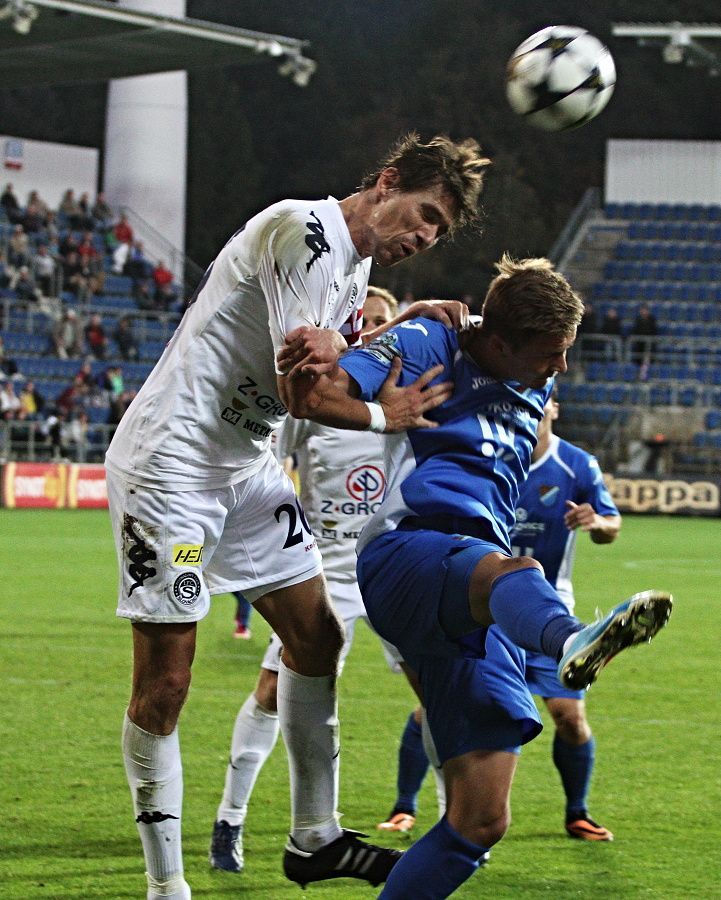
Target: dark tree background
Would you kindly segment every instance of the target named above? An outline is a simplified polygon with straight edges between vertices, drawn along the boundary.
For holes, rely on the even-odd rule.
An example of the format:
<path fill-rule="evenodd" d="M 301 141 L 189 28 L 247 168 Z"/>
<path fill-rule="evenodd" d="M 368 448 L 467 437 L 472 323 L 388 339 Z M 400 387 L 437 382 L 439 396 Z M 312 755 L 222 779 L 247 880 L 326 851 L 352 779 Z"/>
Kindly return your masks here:
<path fill-rule="evenodd" d="M 187 251 L 201 265 L 207 264 L 227 238 L 250 214 L 282 197 L 344 196 L 353 190 L 362 175 L 400 134 L 414 128 L 425 137 L 442 131 L 456 138 L 475 136 L 494 161 L 483 197 L 483 232 L 462 237 L 456 243 L 396 269 L 374 273 L 374 280 L 396 290 L 441 296 L 482 295 L 493 264 L 505 248 L 517 255 L 546 254 L 587 186 L 602 186 L 606 140 L 611 137 L 721 139 L 721 78 L 712 78 L 704 70 L 664 64 L 659 49 L 639 48 L 633 40 L 612 38 L 611 22 L 710 22 L 721 20 L 718 0 L 622 0 L 580 7 L 577 0 L 554 2 L 467 0 L 339 0 L 324 4 L 311 0 L 188 0 L 188 16 L 307 39 L 318 70 L 305 90 L 277 74 L 274 60 L 251 66 L 192 72 L 190 79 L 190 112 Z M 510 112 L 503 93 L 504 66 L 509 54 L 528 34 L 552 23 L 584 26 L 610 46 L 617 65 L 618 83 L 610 104 L 597 120 L 574 132 L 553 135 L 534 130 Z M 3 131 L 28 137 L 103 146 L 105 86 L 94 85 L 50 90 L 0 92 Z"/>

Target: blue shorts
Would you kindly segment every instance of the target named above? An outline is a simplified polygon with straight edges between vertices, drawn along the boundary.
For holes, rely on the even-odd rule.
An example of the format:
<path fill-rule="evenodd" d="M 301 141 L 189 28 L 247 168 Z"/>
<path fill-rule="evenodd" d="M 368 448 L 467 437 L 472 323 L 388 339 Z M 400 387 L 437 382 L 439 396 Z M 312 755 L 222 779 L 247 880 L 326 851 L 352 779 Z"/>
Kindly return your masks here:
<path fill-rule="evenodd" d="M 558 664 L 550 657 L 538 653 L 526 651 L 526 681 L 530 692 L 545 699 L 556 698 L 583 699 L 585 695 L 585 690 L 572 690 L 565 687 L 559 682 L 557 675 Z"/>
<path fill-rule="evenodd" d="M 427 530 L 390 532 L 377 538 L 364 548 L 358 560 L 358 579 L 370 621 L 379 634 L 398 647 L 404 659 L 419 675 L 431 733 L 441 762 L 476 749 L 514 751 L 541 732 L 539 713 L 525 683 L 525 654 L 496 627 L 481 629 L 460 640 L 452 638 L 439 624 L 439 608 L 445 590 L 467 599 L 470 578 L 479 560 L 491 552 L 505 552 L 496 545 L 483 540 Z"/>

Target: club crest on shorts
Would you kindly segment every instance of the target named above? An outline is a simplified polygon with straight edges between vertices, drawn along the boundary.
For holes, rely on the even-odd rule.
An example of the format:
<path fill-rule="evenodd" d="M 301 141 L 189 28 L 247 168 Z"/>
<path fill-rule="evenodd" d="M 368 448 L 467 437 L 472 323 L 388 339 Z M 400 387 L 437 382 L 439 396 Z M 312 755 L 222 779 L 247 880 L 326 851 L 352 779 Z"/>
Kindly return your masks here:
<path fill-rule="evenodd" d="M 196 573 L 192 572 L 184 572 L 177 577 L 173 584 L 173 592 L 176 599 L 182 604 L 188 606 L 192 605 L 199 597 L 201 590 L 201 584 L 200 579 Z"/>

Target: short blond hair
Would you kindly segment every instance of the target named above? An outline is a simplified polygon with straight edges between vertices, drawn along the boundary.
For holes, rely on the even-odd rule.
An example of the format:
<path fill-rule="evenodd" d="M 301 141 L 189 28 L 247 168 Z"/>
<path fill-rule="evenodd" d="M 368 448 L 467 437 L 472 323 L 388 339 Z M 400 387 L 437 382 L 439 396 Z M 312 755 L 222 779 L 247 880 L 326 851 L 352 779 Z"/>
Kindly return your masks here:
<path fill-rule="evenodd" d="M 410 132 L 401 138 L 372 172 L 365 176 L 360 187 L 362 191 L 375 185 L 384 169 L 392 167 L 398 170 L 400 191 L 409 192 L 440 185 L 453 199 L 455 206 L 455 217 L 450 231 L 463 227 L 475 221 L 479 214 L 478 203 L 483 184 L 485 170 L 492 162 L 484 156 L 479 143 L 472 137 L 456 143 L 444 135 L 437 135 L 424 144 L 416 132 Z"/>
<path fill-rule="evenodd" d="M 373 296 L 376 296 L 383 300 L 389 307 L 392 317 L 395 318 L 398 313 L 398 302 L 394 295 L 389 291 L 380 287 L 369 285 L 367 289 L 366 298 Z"/>
<path fill-rule="evenodd" d="M 482 310 L 484 331 L 497 334 L 516 346 L 539 334 L 566 337 L 573 335 L 581 320 L 583 312 L 583 303 L 564 276 L 555 270 L 550 260 L 543 258 L 514 259 L 505 253 L 495 267 L 498 273 L 489 286 Z"/>

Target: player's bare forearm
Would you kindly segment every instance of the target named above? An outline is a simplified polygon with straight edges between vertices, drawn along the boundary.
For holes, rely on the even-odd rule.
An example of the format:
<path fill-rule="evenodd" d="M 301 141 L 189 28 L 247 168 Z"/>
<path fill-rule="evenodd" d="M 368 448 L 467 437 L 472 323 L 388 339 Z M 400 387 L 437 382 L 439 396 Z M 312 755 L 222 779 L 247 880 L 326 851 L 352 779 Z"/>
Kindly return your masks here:
<path fill-rule="evenodd" d="M 410 305 L 396 317 L 373 330 L 365 333 L 362 339 L 364 344 L 369 343 L 383 333 L 401 322 L 420 317 L 424 317 L 438 320 L 450 328 L 460 330 L 467 327 L 469 312 L 467 305 L 459 301 L 435 300 L 426 300 L 424 301 L 417 301 Z"/>
<path fill-rule="evenodd" d="M 281 398 L 294 418 L 305 418 L 329 426 L 354 430 L 366 430 L 372 418 L 366 402 L 357 399 L 360 392 L 357 383 L 339 366 L 331 375 L 318 377 L 304 376 L 293 378 L 278 375 L 278 384 Z M 396 433 L 416 428 L 435 428 L 438 424 L 425 417 L 425 413 L 438 406 L 451 396 L 453 385 L 449 382 L 430 384 L 444 369 L 439 365 L 430 369 L 413 382 L 403 387 L 397 385 L 402 368 L 401 359 L 395 358 L 388 376 L 375 400 L 381 406 L 386 423 L 385 433 Z"/>
<path fill-rule="evenodd" d="M 590 530 L 590 536 L 592 541 L 597 544 L 607 544 L 613 542 L 617 537 L 621 527 L 621 516 L 603 516 L 597 515 L 595 524 Z"/>

